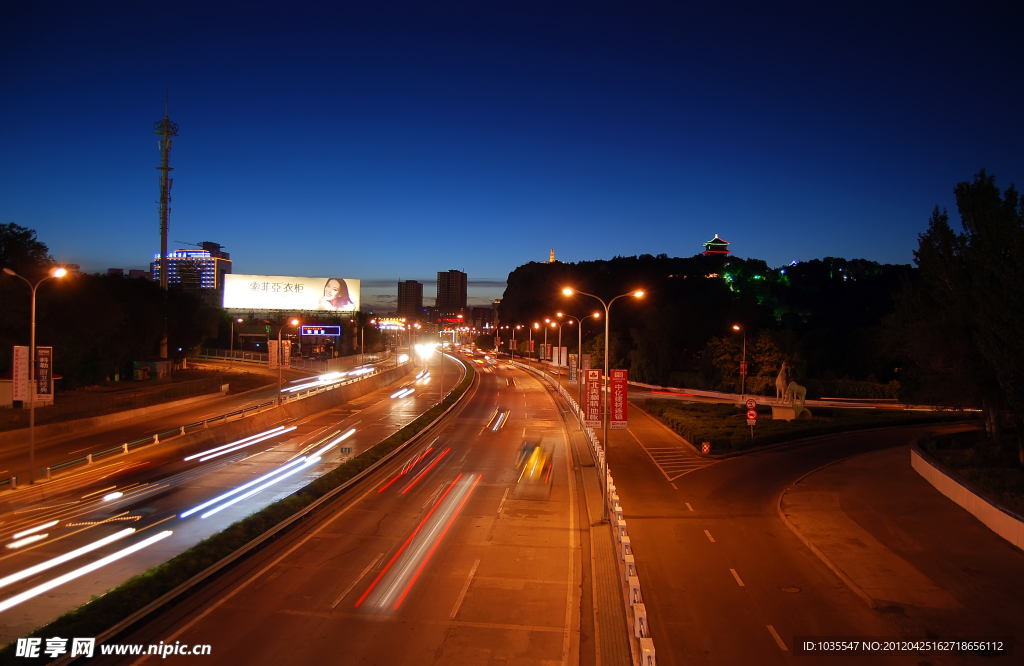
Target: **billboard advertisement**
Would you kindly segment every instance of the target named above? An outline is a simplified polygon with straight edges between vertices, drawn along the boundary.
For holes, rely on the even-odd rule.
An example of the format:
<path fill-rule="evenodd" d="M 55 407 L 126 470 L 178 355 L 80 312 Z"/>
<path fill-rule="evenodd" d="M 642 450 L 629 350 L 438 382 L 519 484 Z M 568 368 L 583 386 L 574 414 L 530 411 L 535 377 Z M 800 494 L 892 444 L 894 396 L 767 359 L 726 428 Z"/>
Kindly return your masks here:
<path fill-rule="evenodd" d="M 628 403 L 627 390 L 627 370 L 609 370 L 610 380 L 610 429 L 626 429 L 628 425 L 627 418 L 627 407 Z"/>
<path fill-rule="evenodd" d="M 25 402 L 29 401 L 29 385 L 28 381 L 29 369 L 29 346 L 15 346 L 13 353 L 12 380 L 13 380 L 13 400 Z"/>
<path fill-rule="evenodd" d="M 588 427 L 595 428 L 601 426 L 601 377 L 602 371 L 598 369 L 589 369 L 585 371 L 586 377 L 586 383 L 584 401 L 584 424 Z"/>
<path fill-rule="evenodd" d="M 359 310 L 360 298 L 360 280 L 344 278 L 277 276 L 226 274 L 224 282 L 223 308 L 232 309 L 261 310 L 282 310 L 333 311 L 350 312 Z"/>
<path fill-rule="evenodd" d="M 36 346 L 36 393 L 35 400 L 38 402 L 53 402 L 52 347 L 46 346 L 42 347 Z"/>

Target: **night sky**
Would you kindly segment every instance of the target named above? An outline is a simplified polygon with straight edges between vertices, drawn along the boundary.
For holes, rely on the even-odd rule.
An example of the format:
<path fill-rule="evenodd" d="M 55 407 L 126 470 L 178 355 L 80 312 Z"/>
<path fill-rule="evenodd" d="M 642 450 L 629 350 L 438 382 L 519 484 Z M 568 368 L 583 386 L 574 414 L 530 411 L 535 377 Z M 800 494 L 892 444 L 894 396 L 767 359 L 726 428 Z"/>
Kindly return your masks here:
<path fill-rule="evenodd" d="M 1001 186 L 1024 185 L 1024 134 L 1020 132 L 1024 43 L 1019 3 L 923 2 L 894 9 L 890 3 L 749 4 L 697 9 L 644 2 L 469 2 L 249 3 L 3 3 L 0 19 L 0 220 L 34 228 L 57 259 L 89 270 L 144 268 L 159 249 L 157 139 L 152 133 L 169 89 L 171 119 L 181 125 L 172 156 L 174 182 L 170 242 L 216 241 L 231 252 L 236 273 L 362 278 L 364 305 L 388 306 L 397 279 L 422 279 L 430 305 L 436 270 L 465 269 L 476 303 L 500 296 L 507 273 L 524 262 L 546 260 L 551 247 L 564 262 L 642 253 L 690 256 L 717 232 L 739 256 L 763 258 L 775 266 L 829 255 L 907 264 L 935 204 L 955 210 L 952 188 L 985 166 Z"/>

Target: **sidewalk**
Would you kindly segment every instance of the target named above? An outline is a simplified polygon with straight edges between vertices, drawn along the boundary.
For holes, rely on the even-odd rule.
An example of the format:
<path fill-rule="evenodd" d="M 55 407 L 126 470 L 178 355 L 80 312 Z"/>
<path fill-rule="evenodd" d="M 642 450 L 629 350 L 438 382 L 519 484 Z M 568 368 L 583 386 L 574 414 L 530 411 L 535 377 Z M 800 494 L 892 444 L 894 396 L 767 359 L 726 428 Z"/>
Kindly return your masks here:
<path fill-rule="evenodd" d="M 867 604 L 898 622 L 907 635 L 974 636 L 1015 636 L 1018 643 L 1024 636 L 1024 553 L 1006 542 L 971 515 L 938 492 L 911 468 L 909 446 L 904 446 L 856 456 L 814 471 L 786 490 L 779 499 L 779 513 L 790 528 Z"/>

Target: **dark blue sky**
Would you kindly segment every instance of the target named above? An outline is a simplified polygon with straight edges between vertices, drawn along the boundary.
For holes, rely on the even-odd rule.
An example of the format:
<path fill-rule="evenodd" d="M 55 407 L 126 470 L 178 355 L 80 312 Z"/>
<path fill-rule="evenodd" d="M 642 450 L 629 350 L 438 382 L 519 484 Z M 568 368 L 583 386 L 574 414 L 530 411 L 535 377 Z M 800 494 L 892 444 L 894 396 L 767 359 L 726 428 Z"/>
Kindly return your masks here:
<path fill-rule="evenodd" d="M 156 119 L 162 117 L 165 88 L 171 91 L 171 118 L 182 127 L 175 148 L 171 241 L 224 243 L 239 272 L 364 278 L 364 303 L 387 302 L 397 278 L 426 280 L 430 296 L 436 270 L 465 269 L 478 299 L 499 295 L 507 272 L 526 261 L 546 259 L 550 247 L 566 262 L 642 253 L 689 256 L 717 232 L 742 256 L 760 257 L 775 265 L 830 255 L 907 263 L 934 204 L 955 208 L 951 189 L 985 166 L 1001 185 L 1024 184 L 1024 141 L 1020 130 L 1024 23 L 1014 3 L 925 2 L 909 5 L 851 3 L 846 8 L 772 3 L 694 8 L 642 2 L 477 2 L 272 3 L 5 3 L 0 15 L 0 220 L 34 228 L 58 258 L 92 271 L 143 266 L 158 248 Z"/>

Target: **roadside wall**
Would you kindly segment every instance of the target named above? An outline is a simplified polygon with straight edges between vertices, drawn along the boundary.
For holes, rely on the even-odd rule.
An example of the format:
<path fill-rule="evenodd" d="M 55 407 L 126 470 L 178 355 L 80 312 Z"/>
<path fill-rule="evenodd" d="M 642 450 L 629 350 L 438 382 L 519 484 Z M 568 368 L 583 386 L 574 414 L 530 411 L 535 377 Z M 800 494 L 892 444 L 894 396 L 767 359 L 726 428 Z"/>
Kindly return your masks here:
<path fill-rule="evenodd" d="M 1006 508 L 988 499 L 978 489 L 956 477 L 914 444 L 911 448 L 911 464 L 916 471 L 944 495 L 971 513 L 994 532 L 1019 548 L 1024 549 L 1024 520 Z"/>
<path fill-rule="evenodd" d="M 35 437 L 37 445 L 48 439 L 115 424 L 162 411 L 169 410 L 205 401 L 209 401 L 225 396 L 222 391 L 202 395 L 99 416 L 54 423 L 35 427 Z M 15 447 L 21 445 L 27 446 L 30 438 L 29 429 L 25 427 L 16 430 L 0 432 L 0 448 Z"/>

